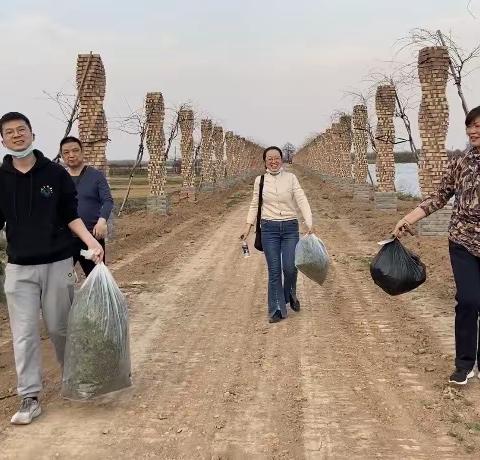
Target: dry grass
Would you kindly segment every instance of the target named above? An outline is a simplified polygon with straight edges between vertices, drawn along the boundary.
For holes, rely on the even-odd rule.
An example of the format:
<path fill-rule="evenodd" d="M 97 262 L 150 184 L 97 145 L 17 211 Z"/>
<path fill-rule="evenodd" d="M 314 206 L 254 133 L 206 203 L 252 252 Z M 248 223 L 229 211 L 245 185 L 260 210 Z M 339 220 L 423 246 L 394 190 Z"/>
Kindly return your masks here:
<path fill-rule="evenodd" d="M 129 182 L 129 178 L 126 174 L 125 176 L 111 176 L 109 179 L 110 186 L 114 200 L 119 200 L 123 199 L 126 190 Z M 146 198 L 149 194 L 149 186 L 146 176 L 137 176 L 133 178 L 132 187 L 130 194 L 130 198 Z M 167 194 L 170 194 L 181 189 L 182 182 L 182 176 L 168 176 L 167 180 L 166 189 Z"/>

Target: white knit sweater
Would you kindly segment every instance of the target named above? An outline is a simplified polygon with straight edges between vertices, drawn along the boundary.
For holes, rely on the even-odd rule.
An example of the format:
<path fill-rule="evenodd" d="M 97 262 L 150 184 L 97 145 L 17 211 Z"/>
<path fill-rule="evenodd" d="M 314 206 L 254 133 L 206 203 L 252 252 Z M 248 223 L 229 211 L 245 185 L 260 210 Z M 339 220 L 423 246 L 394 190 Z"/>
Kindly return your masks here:
<path fill-rule="evenodd" d="M 266 172 L 263 191 L 263 201 L 261 215 L 262 219 L 278 221 L 283 221 L 297 218 L 297 211 L 296 206 L 299 208 L 305 224 L 308 228 L 312 228 L 312 214 L 310 206 L 303 190 L 300 185 L 296 176 L 292 173 L 281 170 L 279 174 L 275 175 Z M 258 176 L 255 181 L 254 186 L 253 196 L 247 218 L 247 223 L 254 225 L 256 220 L 258 205 L 260 180 L 261 176 Z"/>

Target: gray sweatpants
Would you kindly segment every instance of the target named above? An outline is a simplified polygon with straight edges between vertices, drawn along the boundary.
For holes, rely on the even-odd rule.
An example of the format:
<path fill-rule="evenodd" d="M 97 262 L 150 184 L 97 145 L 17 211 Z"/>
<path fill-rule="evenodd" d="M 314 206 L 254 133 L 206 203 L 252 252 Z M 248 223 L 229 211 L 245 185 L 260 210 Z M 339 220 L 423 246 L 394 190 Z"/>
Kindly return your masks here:
<path fill-rule="evenodd" d="M 18 394 L 23 397 L 36 396 L 42 390 L 40 332 L 39 327 L 40 309 L 48 332 L 55 349 L 58 362 L 63 366 L 68 316 L 73 299 L 75 278 L 73 268 L 72 258 L 48 264 L 26 266 L 13 264 L 7 264 L 5 276 L 5 292 L 7 299 L 10 323 L 13 339 L 14 352 L 18 384 Z"/>

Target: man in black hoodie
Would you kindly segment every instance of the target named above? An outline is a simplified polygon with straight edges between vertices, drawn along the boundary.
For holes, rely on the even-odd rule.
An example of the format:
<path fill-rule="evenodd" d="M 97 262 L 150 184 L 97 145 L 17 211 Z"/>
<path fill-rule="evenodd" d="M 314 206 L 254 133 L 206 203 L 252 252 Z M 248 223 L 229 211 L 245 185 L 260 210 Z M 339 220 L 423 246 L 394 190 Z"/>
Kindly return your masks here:
<path fill-rule="evenodd" d="M 12 418 L 12 424 L 28 424 L 41 413 L 38 396 L 42 388 L 40 357 L 40 337 L 38 327 L 40 308 L 50 337 L 54 345 L 58 361 L 63 368 L 64 353 L 68 315 L 73 298 L 74 279 L 72 254 L 73 248 L 72 231 L 94 252 L 95 262 L 103 260 L 103 249 L 95 238 L 90 234 L 77 214 L 77 202 L 75 186 L 69 174 L 64 168 L 44 157 L 42 153 L 33 147 L 34 136 L 28 118 L 18 112 L 10 112 L 0 118 L 0 133 L 3 145 L 7 150 L 0 171 L 0 230 L 6 225 L 8 263 L 6 269 L 5 286 L 18 380 L 18 393 L 22 398 L 20 409 Z"/>

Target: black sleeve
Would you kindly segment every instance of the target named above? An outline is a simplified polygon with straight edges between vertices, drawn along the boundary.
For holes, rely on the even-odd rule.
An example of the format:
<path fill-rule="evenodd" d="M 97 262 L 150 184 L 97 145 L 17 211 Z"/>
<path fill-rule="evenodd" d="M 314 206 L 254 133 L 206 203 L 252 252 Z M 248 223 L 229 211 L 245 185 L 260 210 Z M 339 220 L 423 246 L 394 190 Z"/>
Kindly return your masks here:
<path fill-rule="evenodd" d="M 5 224 L 5 217 L 1 209 L 0 210 L 0 230 L 2 230 L 4 228 Z"/>
<path fill-rule="evenodd" d="M 77 209 L 78 205 L 77 194 L 74 182 L 69 174 L 65 169 L 61 168 L 60 175 L 60 186 L 59 209 L 58 211 L 62 221 L 67 225 L 71 222 L 78 218 L 78 213 Z"/>

